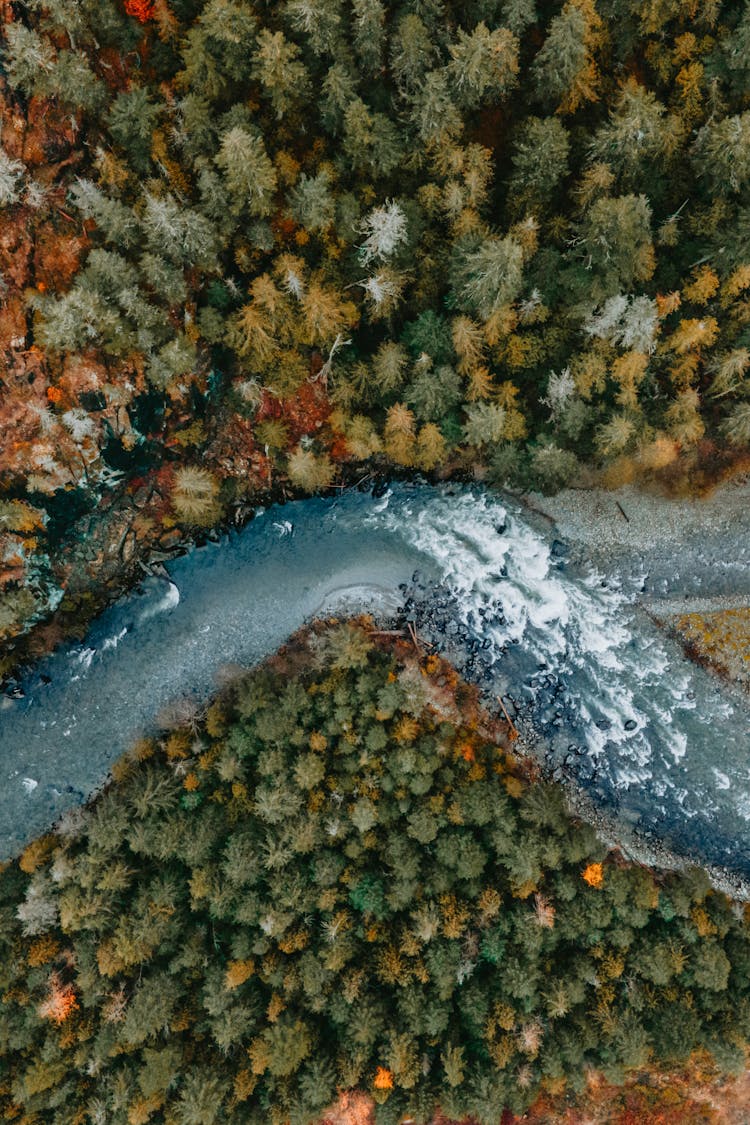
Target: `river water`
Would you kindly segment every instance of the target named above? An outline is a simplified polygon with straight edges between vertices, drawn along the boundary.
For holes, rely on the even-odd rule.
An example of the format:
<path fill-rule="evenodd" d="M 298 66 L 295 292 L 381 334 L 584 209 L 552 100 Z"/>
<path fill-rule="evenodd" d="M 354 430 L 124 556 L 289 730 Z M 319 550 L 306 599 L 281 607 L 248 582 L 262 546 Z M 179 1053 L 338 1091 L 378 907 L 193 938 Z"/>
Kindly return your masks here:
<path fill-rule="evenodd" d="M 83 644 L 60 649 L 23 680 L 21 697 L 0 699 L 0 856 L 9 856 L 100 785 L 113 761 L 176 700 L 206 700 L 227 666 L 252 664 L 269 654 L 309 617 L 338 610 L 390 612 L 403 603 L 420 628 L 487 689 L 503 696 L 521 727 L 538 734 L 549 764 L 575 777 L 600 806 L 679 852 L 750 875 L 750 716 L 743 702 L 726 693 L 717 680 L 690 663 L 636 606 L 636 584 L 567 561 L 565 547 L 530 522 L 516 503 L 470 488 L 398 485 L 379 498 L 352 490 L 335 499 L 309 499 L 261 512 L 245 529 L 169 563 L 168 578 L 149 578 L 137 592 L 109 608 L 97 621 Z"/>

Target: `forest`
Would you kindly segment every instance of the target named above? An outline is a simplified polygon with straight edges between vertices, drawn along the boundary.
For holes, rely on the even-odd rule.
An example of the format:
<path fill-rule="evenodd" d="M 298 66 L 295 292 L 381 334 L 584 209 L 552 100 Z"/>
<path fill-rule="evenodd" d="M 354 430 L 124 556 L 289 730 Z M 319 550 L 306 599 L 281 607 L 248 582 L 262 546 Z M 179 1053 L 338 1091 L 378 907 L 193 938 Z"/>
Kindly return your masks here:
<path fill-rule="evenodd" d="M 552 491 L 568 483 L 654 481 L 676 490 L 699 490 L 746 464 L 750 439 L 750 203 L 750 5 L 732 0 L 282 0 L 1 0 L 0 175 L 0 635 L 6 671 L 22 653 L 13 641 L 58 608 L 79 616 L 106 583 L 125 582 L 139 558 L 237 519 L 262 498 L 318 491 L 374 471 L 473 476 L 501 485 Z M 84 537 L 97 544 L 82 561 L 75 551 Z M 49 647 L 57 634 L 41 631 L 38 649 Z"/>
<path fill-rule="evenodd" d="M 259 504 L 402 476 L 475 481 L 520 492 L 631 484 L 695 496 L 750 468 L 750 0 L 0 0 L 0 676 L 6 689 L 19 666 L 78 634 L 101 607 L 152 565 L 248 519 Z M 102 791 L 0 868 L 0 1117 L 17 1125 L 301 1125 L 324 1118 L 335 1125 L 527 1120 L 672 1125 L 717 1121 L 717 1085 L 745 1072 L 750 1032 L 750 908 L 721 894 L 697 867 L 664 872 L 627 859 L 569 811 L 563 792 L 514 752 L 514 726 L 490 718 L 456 671 L 413 639 L 393 640 L 364 619 L 313 625 L 260 668 L 242 674 L 189 720 L 141 739 L 117 765 Z M 704 626 L 688 614 L 684 630 L 693 640 Z"/>
<path fill-rule="evenodd" d="M 438 1105 L 445 1120 L 470 1116 L 482 1125 L 497 1125 L 504 1107 L 518 1115 L 543 1098 L 574 1104 L 602 1082 L 622 1084 L 633 1071 L 690 1071 L 743 1071 L 750 1028 L 750 915 L 713 888 L 703 872 L 657 873 L 606 849 L 592 828 L 569 816 L 562 793 L 513 756 L 512 728 L 489 720 L 471 689 L 440 658 L 378 634 L 368 620 L 322 623 L 299 635 L 268 664 L 241 676 L 191 722 L 139 741 L 117 766 L 107 789 L 83 808 L 77 808 L 0 872 L 0 1110 L 5 1121 L 48 1125 L 213 1125 L 221 1122 L 305 1125 L 355 1089 L 382 1123 L 430 1122 Z M 690 1113 L 673 1088 L 651 1089 L 655 1112 L 600 1120 L 678 1122 L 718 1120 Z"/>

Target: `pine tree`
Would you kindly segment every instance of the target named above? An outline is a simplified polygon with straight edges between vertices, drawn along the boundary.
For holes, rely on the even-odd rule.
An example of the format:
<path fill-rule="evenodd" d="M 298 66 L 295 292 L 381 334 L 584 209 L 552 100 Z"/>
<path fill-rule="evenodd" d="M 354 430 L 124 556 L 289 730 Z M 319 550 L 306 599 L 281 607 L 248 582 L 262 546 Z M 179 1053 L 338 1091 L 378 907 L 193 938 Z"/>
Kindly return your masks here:
<path fill-rule="evenodd" d="M 722 195 L 737 194 L 744 190 L 750 180 L 750 110 L 741 114 L 725 117 L 717 122 L 709 122 L 699 131 L 694 144 L 695 163 L 698 174 L 707 180 L 713 192 Z"/>
<path fill-rule="evenodd" d="M 122 249 L 127 249 L 135 245 L 138 239 L 138 224 L 136 215 L 131 209 L 117 199 L 109 197 L 98 186 L 88 179 L 77 178 L 70 189 L 70 197 L 85 219 L 93 219 L 107 242 Z"/>
<path fill-rule="evenodd" d="M 58 53 L 57 59 L 53 67 L 44 74 L 37 91 L 47 96 L 53 96 L 61 103 L 75 109 L 91 114 L 99 113 L 105 105 L 108 99 L 107 89 L 103 81 L 93 72 L 85 54 L 81 51 L 63 50 Z"/>
<path fill-rule="evenodd" d="M 177 1125 L 213 1125 L 222 1118 L 222 1103 L 229 1092 L 228 1083 L 203 1068 L 196 1068 L 189 1072 L 182 1086 L 179 1099 L 175 1108 Z"/>
<path fill-rule="evenodd" d="M 313 177 L 303 173 L 290 195 L 290 212 L 295 221 L 307 231 L 313 233 L 324 231 L 333 223 L 335 215 L 335 201 L 331 191 L 331 176 L 324 168 Z"/>
<path fill-rule="evenodd" d="M 666 119 L 666 110 L 651 91 L 630 78 L 624 84 L 607 122 L 596 130 L 589 149 L 591 158 L 607 165 L 620 179 L 625 186 L 634 186 L 642 181 L 641 177 L 646 166 L 667 156 L 678 140 L 674 124 Z"/>
<path fill-rule="evenodd" d="M 539 118 L 529 117 L 525 121 L 514 143 L 512 161 L 513 172 L 509 181 L 509 202 L 514 214 L 520 216 L 528 210 L 536 211 L 539 207 L 546 207 L 554 201 L 559 204 L 559 184 L 568 174 L 568 161 L 570 150 L 569 134 L 558 117 Z"/>
<path fill-rule="evenodd" d="M 358 80 L 356 74 L 346 65 L 338 59 L 328 70 L 322 84 L 321 115 L 324 125 L 335 135 L 339 135 L 343 127 L 346 110 L 357 99 Z"/>
<path fill-rule="evenodd" d="M 402 148 L 398 132 L 393 123 L 385 114 L 370 110 L 361 98 L 356 97 L 348 105 L 344 114 L 343 151 L 356 169 L 377 176 L 387 176 L 397 165 L 402 155 Z"/>
<path fill-rule="evenodd" d="M 48 38 L 42 36 L 35 30 L 27 27 L 19 21 L 10 21 L 4 25 L 7 76 L 10 85 L 30 95 L 36 92 L 38 83 L 43 85 L 46 76 L 53 70 L 55 62 L 55 52 Z"/>
<path fill-rule="evenodd" d="M 572 480 L 580 466 L 575 454 L 568 450 L 562 448 L 551 441 L 542 441 L 532 451 L 530 461 L 530 469 L 533 485 L 544 493 L 551 494 L 558 491 Z"/>
<path fill-rule="evenodd" d="M 476 109 L 479 105 L 488 101 L 500 101 L 516 83 L 519 67 L 517 38 L 506 28 L 500 28 L 490 31 L 484 22 L 480 22 L 470 33 L 459 29 L 457 40 L 448 47 L 451 58 L 448 68 L 452 87 L 456 94 L 459 105 L 464 109 Z"/>
<path fill-rule="evenodd" d="M 151 167 L 151 151 L 152 135 L 161 111 L 159 105 L 153 102 L 148 89 L 144 86 L 133 86 L 130 90 L 119 92 L 110 106 L 107 122 L 110 133 L 123 150 L 130 165 L 140 174 L 148 174 Z"/>
<path fill-rule="evenodd" d="M 515 35 L 520 37 L 531 26 L 537 22 L 536 0 L 503 0 L 501 7 L 501 13 L 499 21 L 501 25 L 510 29 Z"/>
<path fill-rule="evenodd" d="M 405 390 L 404 398 L 408 405 L 413 408 L 417 417 L 424 422 L 439 422 L 462 401 L 462 380 L 453 366 L 443 365 L 434 370 L 429 364 L 416 364 L 415 369 L 415 377 Z"/>
<path fill-rule="evenodd" d="M 654 267 L 654 253 L 651 238 L 651 208 L 645 196 L 626 195 L 612 198 L 599 198 L 590 206 L 577 226 L 571 255 L 581 261 L 585 269 L 595 275 L 588 284 L 590 293 L 600 300 L 617 292 L 631 289 L 636 282 L 646 280 L 652 275 Z"/>
<path fill-rule="evenodd" d="M 495 236 L 486 239 L 478 245 L 468 246 L 455 254 L 452 275 L 453 288 L 458 306 L 474 312 L 485 320 L 503 306 L 513 301 L 520 292 L 523 274 L 523 252 L 521 246 L 512 238 Z"/>
<path fill-rule="evenodd" d="M 335 56 L 339 51 L 343 17 L 341 0 L 286 0 L 284 14 L 290 25 L 296 32 L 304 35 L 313 54 Z"/>
<path fill-rule="evenodd" d="M 581 0 L 567 0 L 560 14 L 554 17 L 549 25 L 547 37 L 535 58 L 531 70 L 536 98 L 557 112 L 573 113 L 582 102 L 596 100 L 597 72 L 591 56 L 589 44 L 591 33 L 590 21 L 585 8 L 593 9 L 593 5 Z"/>
<path fill-rule="evenodd" d="M 198 266 L 207 271 L 217 266 L 216 249 L 219 241 L 217 232 L 208 219 L 196 209 L 179 203 L 170 192 L 158 197 L 147 192 L 144 197 L 143 228 L 149 247 L 153 252 L 186 266 Z"/>
<path fill-rule="evenodd" d="M 11 159 L 4 150 L 0 147 L 0 207 L 7 207 L 17 202 L 21 193 L 21 186 L 25 173 L 25 167 L 21 161 Z"/>
<path fill-rule="evenodd" d="M 385 28 L 386 18 L 386 10 L 381 0 L 352 0 L 354 23 L 354 48 L 363 74 L 374 76 L 380 73 L 383 67 L 386 36 Z"/>
<path fill-rule="evenodd" d="M 503 407 L 494 403 L 481 402 L 468 405 L 466 409 L 466 420 L 463 428 L 465 440 L 471 445 L 478 447 L 495 444 L 501 440 L 505 425 L 506 415 Z"/>
<path fill-rule="evenodd" d="M 436 47 L 425 25 L 416 13 L 409 13 L 402 16 L 393 33 L 391 43 L 390 66 L 397 84 L 404 91 L 416 89 L 423 81 L 427 72 L 436 60 Z"/>
<path fill-rule="evenodd" d="M 261 217 L 270 213 L 273 196 L 277 187 L 277 173 L 269 158 L 262 138 L 249 132 L 241 126 L 235 126 L 222 136 L 219 151 L 215 158 L 215 162 L 224 174 L 227 188 L 237 211 L 246 210 L 252 216 Z"/>
<path fill-rule="evenodd" d="M 208 0 L 195 23 L 188 31 L 181 49 L 183 69 L 177 77 L 177 83 L 181 88 L 213 101 L 225 96 L 233 86 L 246 80 L 249 58 L 255 44 L 257 21 L 250 5 L 241 0 Z"/>
<path fill-rule="evenodd" d="M 458 108 L 455 104 L 446 70 L 431 70 L 409 96 L 411 119 L 421 141 L 426 144 L 438 144 L 459 134 L 462 127 L 462 121 Z"/>
<path fill-rule="evenodd" d="M 281 31 L 273 32 L 265 28 L 258 33 L 256 48 L 252 56 L 251 74 L 260 83 L 278 118 L 285 116 L 301 101 L 309 97 L 310 90 L 309 77 L 304 63 L 299 60 L 300 48 L 285 38 Z"/>

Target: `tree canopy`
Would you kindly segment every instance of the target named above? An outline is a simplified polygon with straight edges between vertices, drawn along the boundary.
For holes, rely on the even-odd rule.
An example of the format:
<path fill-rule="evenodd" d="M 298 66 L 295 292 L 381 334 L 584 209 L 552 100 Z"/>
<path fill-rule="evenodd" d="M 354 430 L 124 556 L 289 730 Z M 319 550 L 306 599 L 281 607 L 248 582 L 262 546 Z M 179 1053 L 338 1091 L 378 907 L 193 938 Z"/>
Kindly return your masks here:
<path fill-rule="evenodd" d="M 496 1125 L 504 1105 L 520 1114 L 543 1092 L 580 1094 L 595 1071 L 616 1083 L 646 1064 L 675 1068 L 700 1050 L 726 1069 L 743 1069 L 750 1024 L 750 935 L 746 911 L 715 891 L 700 870 L 659 874 L 607 850 L 591 828 L 570 817 L 561 792 L 515 760 L 508 738 L 483 715 L 474 692 L 435 656 L 419 657 L 404 644 L 394 652 L 361 621 L 315 627 L 268 665 L 242 677 L 189 724 L 139 742 L 116 767 L 110 785 L 87 808 L 73 811 L 0 873 L 0 1109 L 8 1120 L 178 1123 L 311 1122 L 343 1091 L 359 1089 L 374 1099 L 377 1122 L 429 1122 L 438 1104 L 445 1116 Z"/>
<path fill-rule="evenodd" d="M 127 499 L 147 482 L 151 497 L 134 533 L 140 545 L 193 529 L 171 466 L 182 457 L 214 477 L 216 520 L 276 487 L 322 489 L 357 463 L 443 473 L 479 469 L 490 481 L 553 489 L 571 481 L 652 478 L 698 488 L 746 459 L 749 432 L 747 367 L 750 270 L 749 8 L 737 2 L 454 0 L 294 0 L 272 5 L 242 0 L 31 0 L 4 8 L 0 201 L 7 235 L 0 246 L 0 348 L 5 356 L 1 408 L 0 490 L 42 515 L 33 537 L 2 528 L 4 637 L 42 616 L 69 585 L 60 553 L 81 514 Z M 647 311 L 648 331 L 590 331 L 616 307 Z M 550 414 L 546 388 L 561 371 L 570 374 L 567 402 Z M 398 378 L 380 378 L 383 347 L 406 350 Z M 471 320 L 473 345 L 461 350 Z"/>

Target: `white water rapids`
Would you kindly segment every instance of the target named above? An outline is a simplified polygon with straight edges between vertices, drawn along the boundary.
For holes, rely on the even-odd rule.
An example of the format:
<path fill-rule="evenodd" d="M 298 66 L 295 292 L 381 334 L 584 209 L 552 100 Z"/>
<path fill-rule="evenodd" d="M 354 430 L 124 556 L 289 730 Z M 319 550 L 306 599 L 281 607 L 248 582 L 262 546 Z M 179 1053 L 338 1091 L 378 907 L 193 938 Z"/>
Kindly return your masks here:
<path fill-rule="evenodd" d="M 635 595 L 611 577 L 567 564 L 545 535 L 530 525 L 517 506 L 476 489 L 400 485 L 381 498 L 352 491 L 337 499 L 300 501 L 262 514 L 243 530 L 169 564 L 169 580 L 155 579 L 101 616 L 82 645 L 61 650 L 24 677 L 18 698 L 6 697 L 0 710 L 0 854 L 8 855 L 100 785 L 114 759 L 178 697 L 206 700 L 221 666 L 257 663 L 314 613 L 371 608 L 389 612 L 408 596 L 407 609 L 422 631 L 483 685 L 502 695 L 522 727 L 539 732 L 549 764 L 574 776 L 596 801 L 675 849 L 750 874 L 750 726 L 748 710 L 693 664 L 634 606 Z"/>

